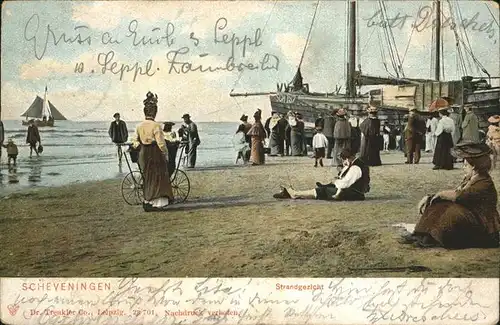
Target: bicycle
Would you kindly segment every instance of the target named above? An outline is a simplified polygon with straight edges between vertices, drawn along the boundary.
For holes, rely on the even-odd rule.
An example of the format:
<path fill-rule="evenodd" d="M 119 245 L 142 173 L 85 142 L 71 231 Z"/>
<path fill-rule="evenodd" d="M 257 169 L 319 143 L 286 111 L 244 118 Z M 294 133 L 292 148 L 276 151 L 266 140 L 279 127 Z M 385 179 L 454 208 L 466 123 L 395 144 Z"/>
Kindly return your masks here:
<path fill-rule="evenodd" d="M 122 181 L 121 188 L 122 196 L 126 203 L 130 205 L 139 205 L 143 203 L 144 199 L 144 194 L 143 173 L 139 164 L 139 150 L 135 149 L 134 150 L 130 144 L 121 144 L 129 146 L 128 152 L 132 163 L 137 163 L 138 167 L 138 170 L 133 170 L 127 155 L 124 155 L 129 171 Z M 179 169 L 179 167 L 182 161 L 185 149 L 187 143 L 181 142 L 178 150 L 180 154 L 177 160 L 176 167 L 170 178 L 172 188 L 174 196 L 174 203 L 181 203 L 186 201 L 190 192 L 190 181 L 187 175 L 184 171 Z"/>

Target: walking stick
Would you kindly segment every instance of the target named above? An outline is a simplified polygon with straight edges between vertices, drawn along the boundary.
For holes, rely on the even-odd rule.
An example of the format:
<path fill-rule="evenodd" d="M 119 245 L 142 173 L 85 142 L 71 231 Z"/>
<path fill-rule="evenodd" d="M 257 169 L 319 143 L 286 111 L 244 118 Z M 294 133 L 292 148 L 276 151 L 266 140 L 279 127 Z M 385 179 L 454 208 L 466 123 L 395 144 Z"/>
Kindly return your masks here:
<path fill-rule="evenodd" d="M 394 272 L 403 272 L 407 271 L 414 272 L 430 272 L 432 271 L 429 267 L 414 265 L 410 265 L 412 266 L 394 267 L 379 267 L 359 268 L 350 268 L 348 269 L 352 271 L 357 270 L 373 270 L 377 271 Z"/>

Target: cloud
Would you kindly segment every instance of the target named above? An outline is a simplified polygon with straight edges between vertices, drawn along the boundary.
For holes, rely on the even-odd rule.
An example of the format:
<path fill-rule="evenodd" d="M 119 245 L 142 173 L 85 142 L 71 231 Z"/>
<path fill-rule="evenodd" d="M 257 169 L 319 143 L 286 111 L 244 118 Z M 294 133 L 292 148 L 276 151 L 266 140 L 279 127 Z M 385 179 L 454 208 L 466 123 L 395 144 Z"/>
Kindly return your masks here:
<path fill-rule="evenodd" d="M 255 109 L 255 103 L 259 103 L 266 113 L 269 106 L 268 98 L 253 98 L 250 102 L 246 99 L 234 99 L 229 96 L 229 84 L 233 84 L 239 75 L 234 72 L 201 73 L 193 72 L 185 74 L 169 74 L 167 69 L 156 70 L 153 77 L 139 76 L 135 82 L 131 81 L 133 72 L 127 73 L 121 82 L 118 76 L 107 72 L 104 76 L 99 72 L 87 76 L 89 69 L 96 66 L 95 57 L 89 54 L 79 56 L 78 61 L 85 62 L 86 70 L 80 77 L 74 73 L 73 66 L 53 59 L 36 60 L 22 66 L 22 79 L 36 80 L 54 77 L 54 83 L 49 82 L 49 99 L 67 118 L 77 120 L 105 120 L 116 111 L 120 111 L 126 120 L 139 120 L 143 118 L 142 101 L 148 90 L 158 94 L 160 107 L 158 120 L 178 120 L 183 113 L 188 112 L 198 120 L 238 121 L 239 115 Z M 43 95 L 43 89 L 32 91 L 23 90 L 12 83 L 4 83 L 2 87 L 2 103 L 17 103 L 14 105 L 4 106 L 3 110 L 8 118 L 17 118 L 31 103 L 36 94 Z M 225 66 L 225 61 L 218 57 L 212 56 L 202 57 L 192 56 L 187 58 L 192 62 L 206 66 Z M 66 85 L 64 90 L 58 90 L 56 84 L 62 80 L 62 68 L 65 74 L 74 76 L 69 89 Z M 152 57 L 153 62 L 166 61 L 163 54 Z"/>
<path fill-rule="evenodd" d="M 22 64 L 19 68 L 19 74 L 21 79 L 26 80 L 36 80 L 54 77 L 60 78 L 62 76 L 76 75 L 75 70 L 75 65 L 78 63 L 83 63 L 85 68 L 95 66 L 97 61 L 97 54 L 91 53 L 86 53 L 69 62 L 65 62 L 48 57 L 41 60 L 34 59 L 26 63 Z"/>
<path fill-rule="evenodd" d="M 180 21 L 186 22 L 186 26 L 181 29 L 181 33 L 193 32 L 199 36 L 204 37 L 213 32 L 214 25 L 218 17 L 224 17 L 228 19 L 228 29 L 245 23 L 250 15 L 269 12 L 272 6 L 272 2 L 262 1 L 240 1 L 236 2 L 218 1 L 145 1 L 138 2 L 130 1 L 105 1 L 107 2 L 73 3 L 72 20 L 86 24 L 91 28 L 104 31 L 118 27 L 122 20 L 136 19 L 141 23 L 151 24 L 160 21 L 169 21 L 176 24 Z"/>
<path fill-rule="evenodd" d="M 306 42 L 306 38 L 302 37 L 295 33 L 282 33 L 276 34 L 274 42 L 280 48 L 284 58 L 290 65 L 295 66 L 300 62 L 300 58 L 302 54 L 304 46 Z"/>

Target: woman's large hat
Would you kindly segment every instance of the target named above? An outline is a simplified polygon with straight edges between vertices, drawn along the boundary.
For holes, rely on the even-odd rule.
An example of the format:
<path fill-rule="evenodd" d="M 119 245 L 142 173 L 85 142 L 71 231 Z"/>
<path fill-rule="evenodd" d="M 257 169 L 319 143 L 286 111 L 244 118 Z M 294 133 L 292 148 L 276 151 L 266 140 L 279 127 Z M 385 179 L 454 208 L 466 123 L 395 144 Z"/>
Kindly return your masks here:
<path fill-rule="evenodd" d="M 155 116 L 157 112 L 157 110 L 158 96 L 149 91 L 146 95 L 146 99 L 144 101 L 143 99 L 144 109 L 144 114 L 147 116 Z"/>
<path fill-rule="evenodd" d="M 439 98 L 434 101 L 433 101 L 429 107 L 428 111 L 431 112 L 443 110 L 448 110 L 450 105 L 449 105 L 448 101 L 442 98 Z"/>
<path fill-rule="evenodd" d="M 489 146 L 483 143 L 462 142 L 457 144 L 453 149 L 453 152 L 455 156 L 463 158 L 477 158 L 482 156 L 491 154 L 492 150 Z"/>
<path fill-rule="evenodd" d="M 490 116 L 488 119 L 488 122 L 491 123 L 500 123 L 500 115 L 492 115 L 494 116 Z"/>
<path fill-rule="evenodd" d="M 240 117 L 240 121 L 247 121 L 248 120 L 248 116 L 244 114 Z"/>
<path fill-rule="evenodd" d="M 260 119 L 262 115 L 262 111 L 259 109 L 258 108 L 256 112 L 255 112 L 253 116 L 255 117 L 253 118 L 258 118 Z"/>

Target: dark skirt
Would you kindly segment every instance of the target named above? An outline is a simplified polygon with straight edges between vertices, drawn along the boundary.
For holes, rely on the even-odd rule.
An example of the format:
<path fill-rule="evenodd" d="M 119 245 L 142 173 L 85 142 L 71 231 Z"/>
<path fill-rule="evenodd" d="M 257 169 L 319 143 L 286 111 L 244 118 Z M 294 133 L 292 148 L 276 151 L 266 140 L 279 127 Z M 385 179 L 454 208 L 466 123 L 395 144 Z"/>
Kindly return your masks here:
<path fill-rule="evenodd" d="M 297 132 L 296 132 L 292 129 L 291 134 L 290 132 L 291 140 L 291 155 L 294 156 L 302 156 L 303 154 L 303 143 L 302 134 Z"/>
<path fill-rule="evenodd" d="M 322 148 L 315 148 L 315 158 L 317 159 L 321 158 L 325 158 L 325 151 L 326 151 L 324 147 Z"/>
<path fill-rule="evenodd" d="M 315 187 L 316 195 L 316 200 L 333 200 L 333 196 L 337 193 L 338 190 L 334 184 L 326 184 L 326 185 Z M 349 188 L 342 190 L 339 195 L 338 200 L 343 201 L 360 201 L 365 200 L 365 195 L 350 188 Z"/>
<path fill-rule="evenodd" d="M 280 146 L 280 139 L 279 134 L 273 131 L 270 135 L 269 140 L 270 155 L 272 156 L 276 156 L 280 154 L 281 153 Z"/>
<path fill-rule="evenodd" d="M 437 138 L 436 147 L 434 153 L 432 162 L 435 166 L 440 168 L 449 170 L 453 169 L 453 161 L 454 159 L 451 153 L 451 149 L 453 148 L 453 142 L 452 137 L 450 133 L 442 132 Z"/>
<path fill-rule="evenodd" d="M 443 247 L 448 248 L 487 248 L 499 246 L 498 232 L 493 234 L 488 234 L 486 227 L 474 214 L 462 205 L 448 201 L 441 201 L 427 207 L 420 219 L 415 228 L 414 234 L 422 236 L 426 235 L 430 236 Z"/>
<path fill-rule="evenodd" d="M 144 200 L 149 201 L 163 197 L 168 197 L 169 199 L 173 199 L 172 187 L 170 182 L 168 168 L 164 153 L 159 148 L 155 143 L 151 145 L 141 145 L 141 149 L 139 155 L 139 164 L 141 167 L 143 173 L 144 191 Z"/>
<path fill-rule="evenodd" d="M 351 149 L 353 153 L 358 153 L 360 149 L 361 141 L 361 132 L 358 126 L 357 127 L 351 128 Z"/>
<path fill-rule="evenodd" d="M 380 136 L 370 136 L 368 137 L 364 137 L 364 142 L 362 146 L 361 158 L 364 162 L 370 166 L 378 166 L 382 165 L 380 155 Z"/>
<path fill-rule="evenodd" d="M 169 159 L 168 164 L 168 171 L 169 175 L 172 175 L 174 172 L 177 166 L 176 165 L 176 158 L 179 145 L 176 143 L 169 142 L 167 145 Z"/>

